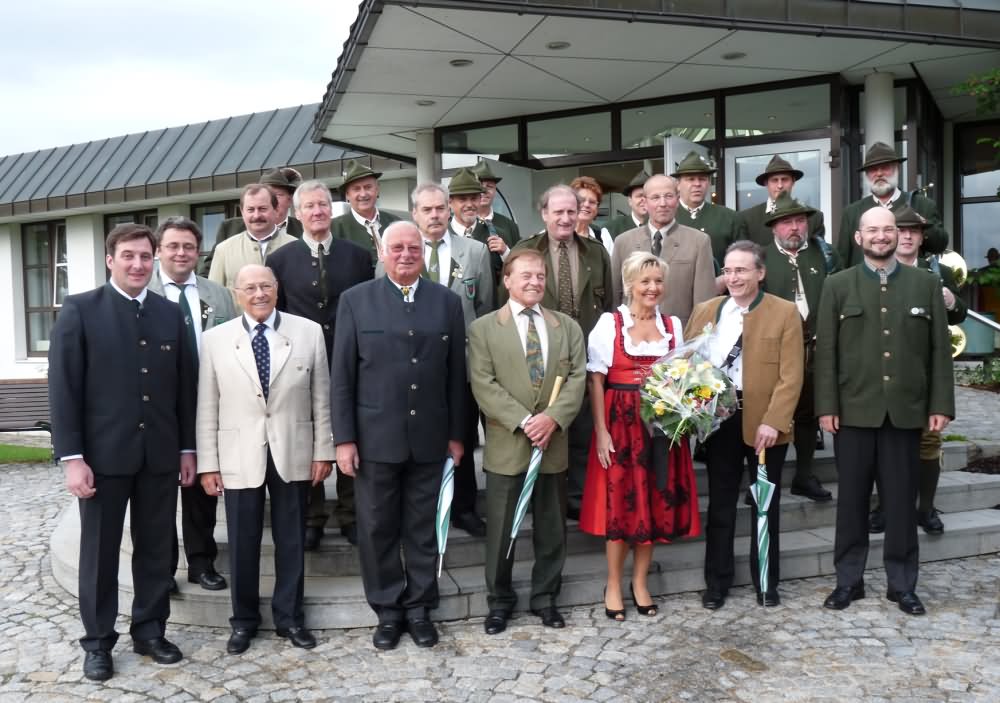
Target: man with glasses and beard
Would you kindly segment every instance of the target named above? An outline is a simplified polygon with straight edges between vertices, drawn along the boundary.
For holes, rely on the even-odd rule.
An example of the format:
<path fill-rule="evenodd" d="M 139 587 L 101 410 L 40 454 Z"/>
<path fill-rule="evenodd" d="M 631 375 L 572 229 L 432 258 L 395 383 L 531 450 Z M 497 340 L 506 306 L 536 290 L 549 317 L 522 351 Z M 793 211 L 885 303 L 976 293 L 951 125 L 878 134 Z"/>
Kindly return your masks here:
<path fill-rule="evenodd" d="M 818 313 L 815 376 L 816 412 L 823 430 L 834 434 L 839 486 L 834 552 L 837 586 L 824 602 L 825 608 L 841 610 L 865 595 L 863 576 L 869 548 L 868 511 L 873 482 L 878 478 L 886 524 L 883 557 L 888 585 L 886 597 L 910 616 L 927 612 L 915 592 L 919 564 L 916 505 L 921 430 L 942 431 L 954 416 L 953 368 L 945 308 L 938 277 L 896 261 L 898 233 L 894 214 L 885 208 L 873 208 L 862 214 L 855 238 L 864 255 L 862 263 L 830 277 L 825 284 Z"/>
<path fill-rule="evenodd" d="M 892 147 L 882 142 L 877 142 L 870 147 L 860 170 L 864 172 L 871 193 L 846 207 L 842 213 L 838 238 L 835 244 L 843 267 L 849 267 L 861 263 L 864 257 L 855 236 L 862 213 L 879 206 L 894 214 L 903 207 L 907 205 L 929 221 L 925 231 L 924 254 L 929 255 L 942 253 L 948 245 L 949 236 L 942 224 L 937 204 L 919 191 L 903 192 L 898 188 L 901 164 L 907 158 L 898 156 Z"/>

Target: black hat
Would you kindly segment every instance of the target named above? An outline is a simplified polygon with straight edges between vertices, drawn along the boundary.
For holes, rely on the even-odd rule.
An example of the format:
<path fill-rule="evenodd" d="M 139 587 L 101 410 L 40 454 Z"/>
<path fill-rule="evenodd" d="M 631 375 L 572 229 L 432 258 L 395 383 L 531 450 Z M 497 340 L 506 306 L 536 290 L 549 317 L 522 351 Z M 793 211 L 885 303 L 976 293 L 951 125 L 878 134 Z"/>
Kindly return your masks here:
<path fill-rule="evenodd" d="M 901 163 L 907 158 L 898 156 L 893 148 L 883 142 L 875 142 L 866 153 L 864 163 L 858 170 L 864 171 L 871 167 L 882 164 L 889 163 Z"/>
<path fill-rule="evenodd" d="M 708 162 L 695 151 L 691 151 L 677 166 L 676 171 L 670 175 L 675 178 L 685 175 L 704 174 L 712 174 L 716 173 L 717 169 L 713 168 Z"/>
<path fill-rule="evenodd" d="M 359 163 L 355 159 L 348 162 L 347 167 L 341 187 L 342 193 L 347 185 L 352 182 L 363 178 L 372 177 L 377 179 L 381 177 L 383 173 L 374 171 L 369 167 Z"/>
<path fill-rule="evenodd" d="M 292 194 L 296 189 L 301 181 L 295 182 L 289 179 L 284 169 L 277 168 L 263 174 L 258 182 L 263 185 L 280 188 Z"/>
<path fill-rule="evenodd" d="M 894 213 L 897 227 L 919 228 L 924 229 L 931 225 L 925 218 L 908 205 L 905 205 Z"/>
<path fill-rule="evenodd" d="M 491 170 L 487 161 L 481 160 L 471 171 L 478 177 L 480 181 L 484 181 L 489 180 L 498 183 L 502 180 L 502 177 L 495 175 Z"/>
<path fill-rule="evenodd" d="M 802 214 L 809 216 L 815 214 L 817 210 L 801 203 L 793 198 L 788 192 L 784 191 L 779 194 L 775 202 L 774 212 L 764 220 L 764 225 L 770 227 L 778 221 L 786 217 Z"/>
<path fill-rule="evenodd" d="M 756 183 L 761 186 L 765 186 L 769 177 L 774 174 L 781 173 L 788 173 L 793 177 L 794 181 L 798 181 L 803 177 L 804 173 L 800 170 L 793 168 L 789 162 L 784 159 L 779 155 L 774 155 L 763 172 L 756 177 Z"/>
<path fill-rule="evenodd" d="M 638 188 L 642 188 L 650 176 L 642 169 L 630 182 L 623 187 L 622 192 L 626 197 L 630 197 L 632 191 Z"/>
<path fill-rule="evenodd" d="M 450 197 L 458 195 L 481 194 L 485 191 L 479 179 L 473 171 L 467 168 L 463 168 L 458 170 L 449 182 L 448 193 Z"/>

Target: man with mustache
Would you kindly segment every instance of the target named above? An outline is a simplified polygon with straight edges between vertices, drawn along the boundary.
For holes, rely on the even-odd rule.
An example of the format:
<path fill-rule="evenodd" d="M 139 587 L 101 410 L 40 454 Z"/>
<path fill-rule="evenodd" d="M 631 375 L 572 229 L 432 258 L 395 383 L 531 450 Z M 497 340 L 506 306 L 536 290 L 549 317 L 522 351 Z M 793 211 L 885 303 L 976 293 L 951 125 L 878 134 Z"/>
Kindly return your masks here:
<path fill-rule="evenodd" d="M 508 254 L 512 245 L 497 233 L 491 233 L 486 222 L 479 218 L 479 205 L 485 190 L 478 177 L 469 169 L 460 169 L 450 180 L 448 188 L 448 202 L 453 216 L 448 225 L 449 232 L 455 237 L 468 237 L 482 243 L 489 248 L 494 287 L 498 283 L 504 260 Z"/>
<path fill-rule="evenodd" d="M 231 237 L 216 247 L 208 277 L 213 282 L 233 290 L 238 272 L 247 264 L 265 264 L 269 255 L 282 246 L 295 242 L 296 238 L 278 229 L 276 225 L 278 198 L 264 185 L 256 183 L 245 186 L 240 197 L 241 210 L 247 229 L 241 236 Z"/>
<path fill-rule="evenodd" d="M 376 262 L 381 260 L 383 255 L 382 234 L 389 224 L 400 219 L 389 213 L 380 211 L 377 206 L 380 189 L 377 181 L 383 174 L 353 160 L 348 163 L 341 189 L 341 192 L 350 205 L 350 211 L 332 220 L 330 229 L 334 238 L 352 241 L 369 251 L 373 267 Z"/>
<path fill-rule="evenodd" d="M 871 208 L 882 207 L 893 213 L 907 205 L 928 220 L 923 247 L 925 255 L 941 254 L 948 245 L 949 236 L 942 223 L 936 203 L 918 191 L 903 192 L 898 189 L 900 165 L 907 158 L 898 156 L 892 147 L 882 142 L 877 142 L 868 149 L 862 168 L 872 193 L 845 207 L 842 214 L 836 247 L 842 264 L 846 267 L 854 266 L 864 259 L 863 253 L 855 237 L 861 215 Z"/>
<path fill-rule="evenodd" d="M 816 413 L 825 432 L 833 433 L 839 482 L 834 552 L 837 586 L 824 602 L 825 608 L 841 610 L 865 595 L 863 576 L 869 549 L 868 511 L 873 482 L 878 480 L 886 523 L 883 557 L 888 585 L 886 597 L 906 614 L 923 615 L 926 611 L 915 591 L 919 564 L 915 497 L 918 490 L 919 442 L 922 429 L 941 432 L 955 415 L 952 357 L 940 278 L 898 262 L 895 256 L 898 238 L 895 216 L 887 208 L 875 207 L 862 214 L 855 238 L 864 255 L 863 262 L 826 279 L 818 312 L 815 375 Z"/>
<path fill-rule="evenodd" d="M 794 184 L 805 176 L 801 170 L 793 168 L 790 163 L 779 155 L 775 154 L 762 172 L 755 179 L 757 184 L 766 188 L 768 196 L 765 202 L 746 209 L 741 209 L 737 215 L 744 236 L 767 249 L 774 240 L 772 229 L 766 222 L 775 212 L 778 199 L 783 192 L 792 197 Z M 825 237 L 824 217 L 822 211 L 814 210 L 808 217 L 808 228 L 807 235 L 811 238 L 817 240 Z"/>

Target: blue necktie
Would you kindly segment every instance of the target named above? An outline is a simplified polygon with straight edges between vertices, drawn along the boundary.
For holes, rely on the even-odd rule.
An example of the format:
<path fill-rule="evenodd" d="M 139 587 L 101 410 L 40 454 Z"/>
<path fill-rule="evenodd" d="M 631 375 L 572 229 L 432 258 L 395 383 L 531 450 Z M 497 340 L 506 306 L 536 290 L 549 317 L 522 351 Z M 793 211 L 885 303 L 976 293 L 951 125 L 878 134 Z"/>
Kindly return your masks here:
<path fill-rule="evenodd" d="M 257 333 L 253 339 L 251 345 L 255 359 L 261 386 L 265 400 L 267 400 L 269 392 L 270 356 L 269 346 L 264 333 L 267 327 L 264 323 L 259 323 L 255 328 Z"/>

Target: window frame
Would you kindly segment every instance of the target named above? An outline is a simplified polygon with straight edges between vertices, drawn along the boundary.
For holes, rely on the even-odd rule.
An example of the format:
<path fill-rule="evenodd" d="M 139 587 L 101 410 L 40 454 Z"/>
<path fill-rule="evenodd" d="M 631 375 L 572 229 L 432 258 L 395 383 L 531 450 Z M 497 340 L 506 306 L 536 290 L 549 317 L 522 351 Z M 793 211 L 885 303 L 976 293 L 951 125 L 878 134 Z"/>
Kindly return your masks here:
<path fill-rule="evenodd" d="M 63 251 L 67 250 L 68 245 L 65 219 L 25 223 L 21 224 L 21 245 L 22 255 L 21 259 L 25 340 L 25 350 L 28 358 L 48 357 L 48 349 L 35 351 L 36 341 L 33 337 L 31 322 L 32 315 L 50 314 L 53 325 L 63 303 L 58 296 L 59 268 L 66 271 L 68 281 L 69 261 L 68 253 L 65 262 L 58 261 L 60 238 L 62 239 Z M 50 304 L 45 306 L 30 306 L 29 286 L 30 280 L 29 272 L 42 270 L 49 271 L 50 297 Z M 43 263 L 28 264 L 26 240 L 30 233 L 37 235 L 39 227 L 46 227 L 48 240 L 48 260 Z"/>

